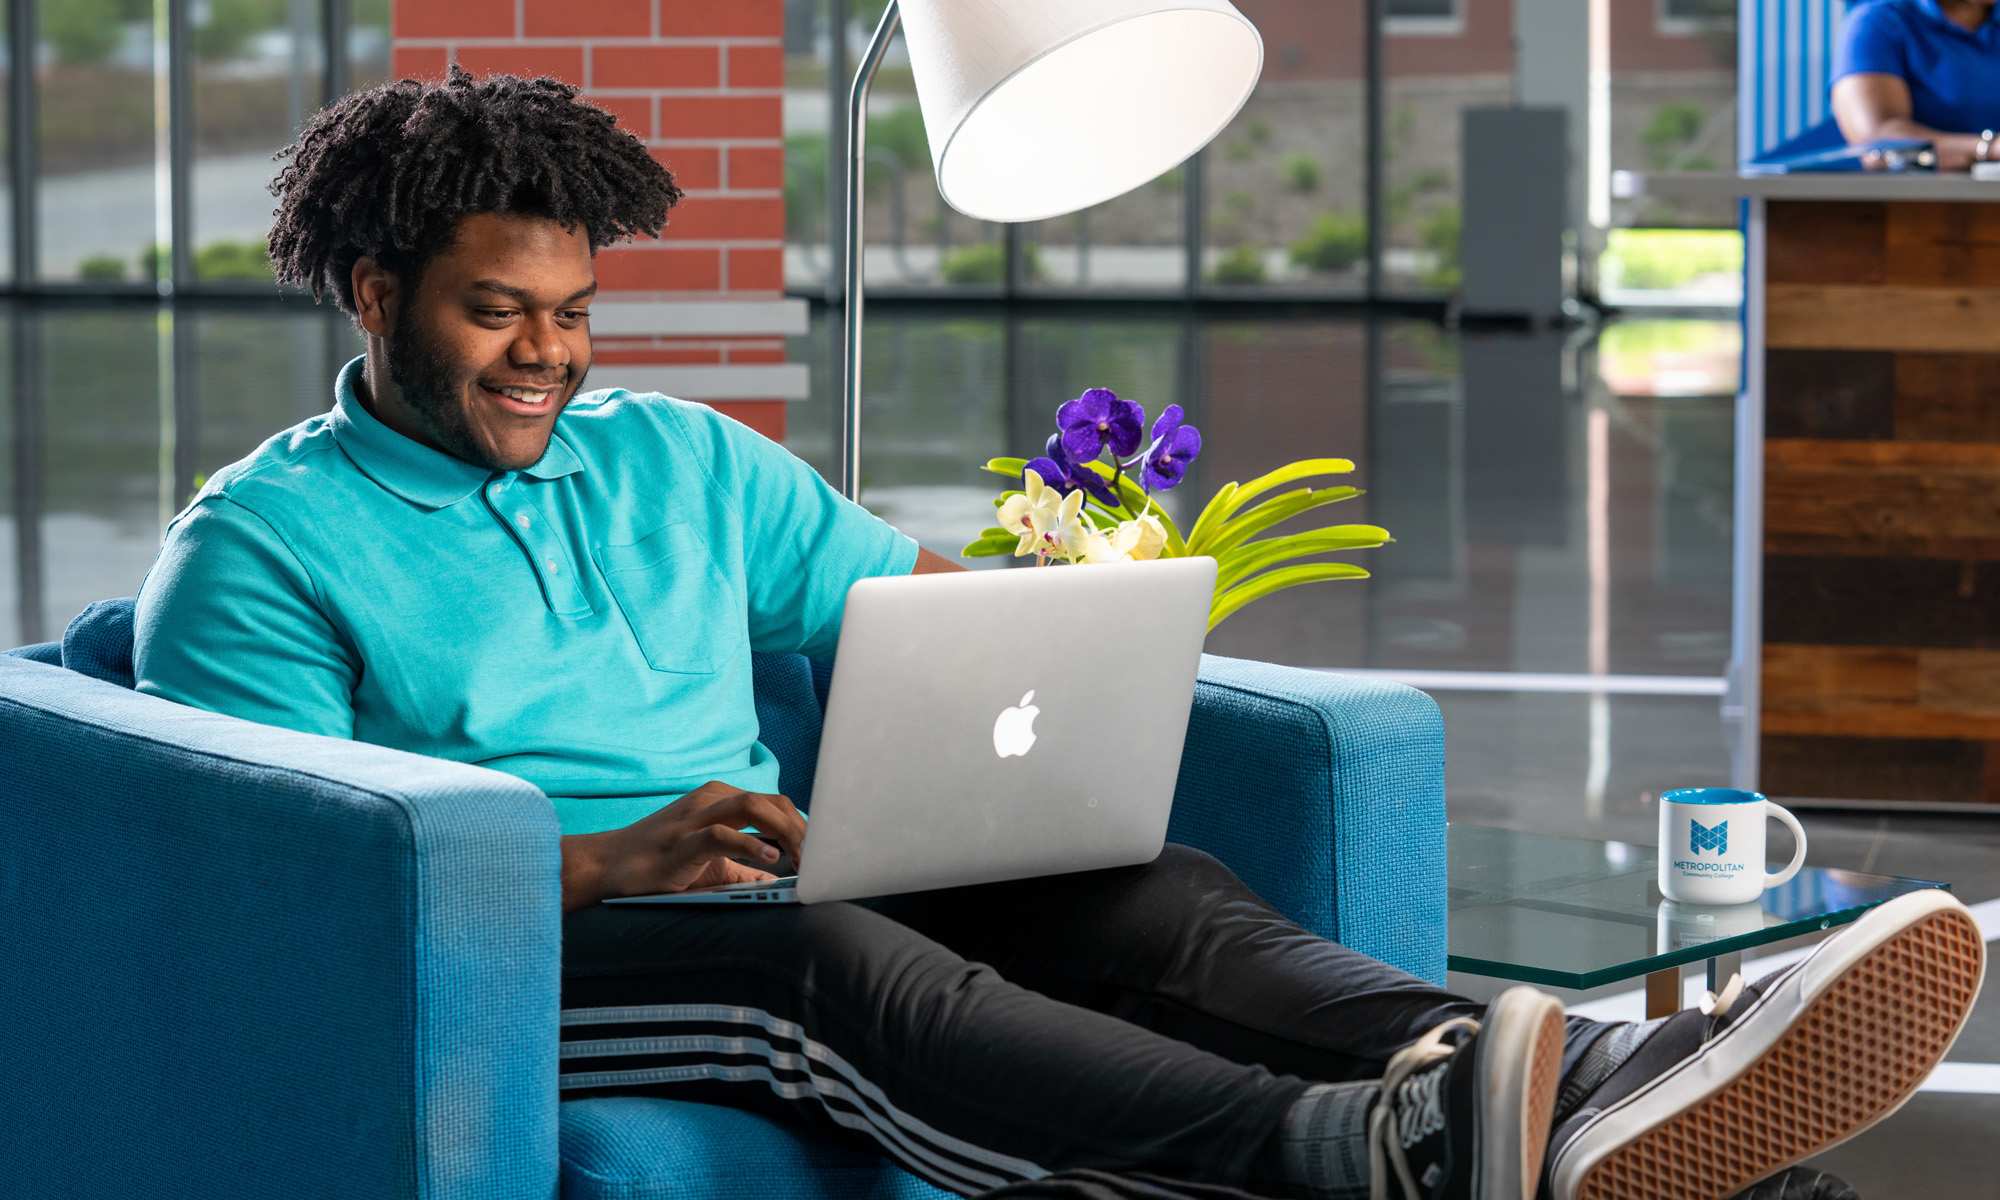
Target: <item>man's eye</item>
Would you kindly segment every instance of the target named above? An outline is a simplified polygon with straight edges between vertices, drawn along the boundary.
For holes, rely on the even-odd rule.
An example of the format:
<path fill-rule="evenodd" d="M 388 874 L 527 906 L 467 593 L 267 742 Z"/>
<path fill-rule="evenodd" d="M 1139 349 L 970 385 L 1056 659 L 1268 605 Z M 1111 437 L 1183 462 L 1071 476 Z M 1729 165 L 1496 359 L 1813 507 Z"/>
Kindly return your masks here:
<path fill-rule="evenodd" d="M 589 315 L 588 310 L 568 310 L 557 313 L 559 319 L 572 322 L 587 319 Z"/>
<path fill-rule="evenodd" d="M 515 314 L 514 310 L 490 309 L 479 309 L 479 314 L 487 319 L 498 320 L 504 320 L 512 318 Z"/>

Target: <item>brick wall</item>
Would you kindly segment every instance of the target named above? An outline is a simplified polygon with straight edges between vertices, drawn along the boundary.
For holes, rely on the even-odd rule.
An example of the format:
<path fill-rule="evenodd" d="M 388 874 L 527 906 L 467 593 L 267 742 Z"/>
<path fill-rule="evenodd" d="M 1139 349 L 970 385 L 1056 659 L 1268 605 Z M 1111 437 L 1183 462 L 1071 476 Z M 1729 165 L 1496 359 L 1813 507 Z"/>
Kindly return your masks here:
<path fill-rule="evenodd" d="M 393 71 L 397 78 L 440 78 L 453 60 L 475 74 L 551 75 L 575 84 L 647 143 L 688 192 L 662 236 L 601 251 L 596 270 L 605 300 L 628 305 L 626 312 L 666 314 L 649 333 L 623 321 L 627 336 L 599 336 L 592 385 L 645 387 L 706 401 L 773 437 L 783 438 L 785 399 L 803 398 L 803 368 L 773 370 L 786 357 L 783 337 L 728 335 L 803 324 L 803 304 L 783 301 L 783 0 L 393 0 Z M 692 300 L 727 306 L 743 321 L 704 319 L 708 335 L 689 338 L 672 318 Z"/>

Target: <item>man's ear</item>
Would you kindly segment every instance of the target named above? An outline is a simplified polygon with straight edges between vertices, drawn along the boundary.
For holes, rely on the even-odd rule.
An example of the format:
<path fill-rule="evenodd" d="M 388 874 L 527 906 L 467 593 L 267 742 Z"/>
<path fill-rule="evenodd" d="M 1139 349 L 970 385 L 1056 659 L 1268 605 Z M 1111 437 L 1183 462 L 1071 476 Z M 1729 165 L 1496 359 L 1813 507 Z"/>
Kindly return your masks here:
<path fill-rule="evenodd" d="M 350 285 L 358 322 L 367 333 L 376 337 L 387 337 L 395 326 L 396 306 L 401 298 L 398 278 L 370 257 L 362 255 L 351 268 Z"/>

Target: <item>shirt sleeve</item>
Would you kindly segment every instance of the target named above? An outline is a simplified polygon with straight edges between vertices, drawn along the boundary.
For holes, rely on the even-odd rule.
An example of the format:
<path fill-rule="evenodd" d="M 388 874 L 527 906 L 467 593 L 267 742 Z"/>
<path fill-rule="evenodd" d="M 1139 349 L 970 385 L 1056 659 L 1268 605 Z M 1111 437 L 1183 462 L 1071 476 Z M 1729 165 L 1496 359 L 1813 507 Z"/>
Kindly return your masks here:
<path fill-rule="evenodd" d="M 767 652 L 798 652 L 829 662 L 835 653 L 848 587 L 864 577 L 909 574 L 916 562 L 917 543 L 865 509 L 839 495 L 807 463 L 751 429 L 703 405 L 677 403 L 672 407 L 719 490 L 740 510 L 751 648 Z"/>
<path fill-rule="evenodd" d="M 275 530 L 254 513 L 218 494 L 204 498 L 174 523 L 160 555 L 141 588 L 136 609 L 135 664 L 137 690 L 186 705 L 298 731 L 345 738 L 354 736 L 353 690 L 359 678 L 358 658 L 325 615 L 310 575 Z"/>
<path fill-rule="evenodd" d="M 1910 76 L 1907 50 L 1910 32 L 1897 7 L 1884 1 L 1863 5 L 1849 12 L 1842 24 L 1835 52 L 1833 76 L 1834 81 L 1849 75 L 1864 73 L 1893 75 L 1908 80 Z"/>

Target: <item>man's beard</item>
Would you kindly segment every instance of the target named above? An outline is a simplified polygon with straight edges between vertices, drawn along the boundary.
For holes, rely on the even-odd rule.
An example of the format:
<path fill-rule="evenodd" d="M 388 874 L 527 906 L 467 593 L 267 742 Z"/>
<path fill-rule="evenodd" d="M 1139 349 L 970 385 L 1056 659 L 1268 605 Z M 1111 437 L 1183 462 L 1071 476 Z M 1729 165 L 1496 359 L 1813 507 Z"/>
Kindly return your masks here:
<path fill-rule="evenodd" d="M 462 400 L 470 386 L 477 386 L 477 372 L 461 372 L 426 326 L 419 322 L 411 306 L 402 307 L 390 336 L 384 343 L 389 378 L 401 391 L 407 405 L 426 433 L 447 453 L 471 464 L 496 472 L 511 468 L 493 460 L 472 435 Z M 580 383 L 571 365 L 550 401 L 552 406 L 572 393 L 572 385 Z"/>

